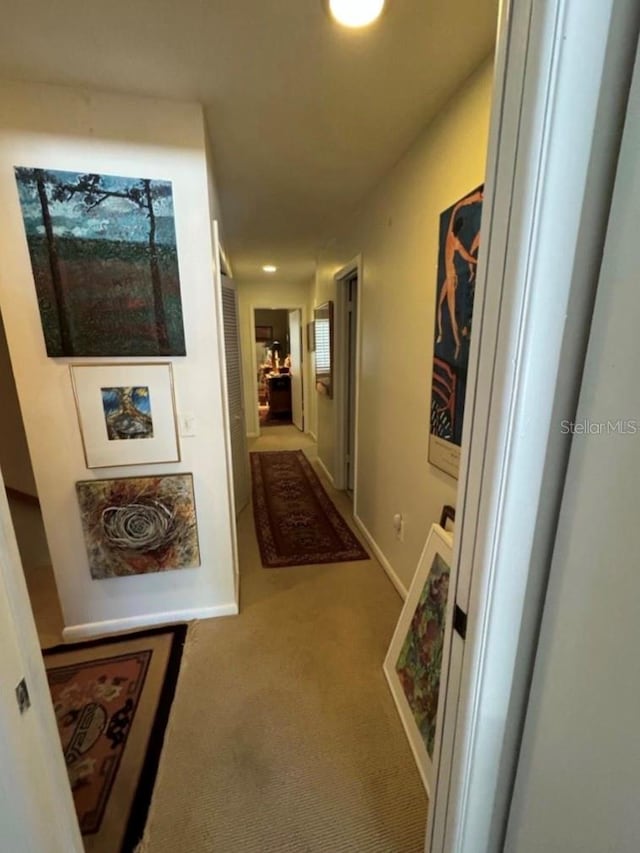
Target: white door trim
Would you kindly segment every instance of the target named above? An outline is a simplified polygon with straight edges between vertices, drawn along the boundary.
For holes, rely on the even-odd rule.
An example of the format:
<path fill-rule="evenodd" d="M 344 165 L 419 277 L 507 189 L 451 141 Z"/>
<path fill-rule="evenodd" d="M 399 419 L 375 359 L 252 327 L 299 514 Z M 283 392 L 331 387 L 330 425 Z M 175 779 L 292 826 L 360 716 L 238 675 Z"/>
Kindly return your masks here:
<path fill-rule="evenodd" d="M 449 791 L 438 791 L 432 810 L 436 822 L 445 818 L 445 841 L 429 849 L 471 853 L 502 850 L 532 666 L 570 443 L 558 423 L 574 415 L 604 237 L 634 52 L 638 12 L 636 0 L 517 0 L 504 5 L 500 22 L 483 225 L 484 240 L 480 255 L 460 483 L 458 538 L 453 561 L 460 569 L 457 599 L 469 617 Z"/>
<path fill-rule="evenodd" d="M 225 448 L 227 475 L 229 511 L 229 516 L 231 520 L 232 552 L 233 559 L 235 606 L 239 607 L 240 586 L 239 573 L 239 560 L 235 503 L 235 488 L 233 470 L 233 456 L 231 442 L 231 429 L 228 400 L 228 389 L 224 329 L 221 257 L 219 238 L 219 224 L 217 220 L 212 220 L 212 227 L 216 321 L 218 333 L 219 371 L 220 375 Z"/>
<path fill-rule="evenodd" d="M 307 432 L 305 410 L 305 367 L 306 359 L 305 354 L 304 327 L 301 309 L 294 308 L 288 310 L 289 344 L 289 349 L 292 359 L 292 366 L 290 370 L 291 378 L 291 418 L 294 426 L 303 433 Z M 297 323 L 298 329 L 297 341 L 292 333 L 292 329 Z M 299 388 L 299 401 L 297 399 L 298 394 L 294 392 Z M 299 402 L 299 409 L 298 413 L 296 402 Z M 296 372 L 299 371 L 299 378 Z M 295 320 L 291 321 L 293 316 Z"/>
<path fill-rule="evenodd" d="M 363 261 L 362 254 L 358 254 L 355 258 L 334 274 L 336 298 L 336 308 L 334 320 L 334 357 L 333 374 L 334 378 L 336 469 L 334 475 L 334 486 L 341 491 L 347 488 L 346 475 L 344 462 L 346 453 L 344 424 L 349 403 L 347 398 L 348 388 L 346 373 L 349 369 L 346 344 L 348 331 L 347 326 L 348 320 L 345 280 L 357 272 L 358 282 L 358 308 L 356 320 L 356 343 L 354 453 L 353 465 L 354 476 L 353 511 L 357 516 L 358 470 L 359 402 L 360 384 L 363 288 Z"/>

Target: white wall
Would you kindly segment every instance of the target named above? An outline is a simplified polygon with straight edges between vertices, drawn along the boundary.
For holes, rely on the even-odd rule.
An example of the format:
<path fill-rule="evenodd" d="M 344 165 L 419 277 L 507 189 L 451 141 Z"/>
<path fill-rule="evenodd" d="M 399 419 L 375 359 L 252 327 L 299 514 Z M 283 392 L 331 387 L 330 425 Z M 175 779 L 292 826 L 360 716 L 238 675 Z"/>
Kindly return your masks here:
<path fill-rule="evenodd" d="M 439 223 L 441 212 L 484 180 L 492 82 L 492 64 L 488 60 L 462 87 L 399 162 L 349 219 L 353 226 L 343 231 L 319 260 L 313 304 L 336 298 L 333 274 L 362 252 L 364 277 L 360 285 L 362 336 L 358 446 L 357 513 L 404 587 L 409 586 L 431 523 L 439 519 L 442 504 L 456 504 L 457 481 L 427 463 Z M 318 454 L 329 471 L 335 473 L 335 401 L 321 396 L 317 401 Z M 397 541 L 391 520 L 396 512 L 405 516 L 405 542 Z"/>
<path fill-rule="evenodd" d="M 17 395 L 3 323 L 0 319 L 0 409 L 2 413 L 0 420 L 0 465 L 4 481 L 7 486 L 33 496 L 37 494 Z"/>
<path fill-rule="evenodd" d="M 211 224 L 205 134 L 201 108 L 194 104 L 125 97 L 59 87 L 1 83 L 0 94 L 0 303 L 66 627 L 85 626 L 81 631 L 108 630 L 172 618 L 228 612 L 235 610 L 230 506 L 227 480 L 212 252 Z M 121 469 L 86 470 L 68 370 L 69 359 L 51 359 L 46 354 L 13 169 L 14 165 L 148 177 L 172 181 L 187 351 L 187 357 L 173 359 L 178 410 L 194 414 L 197 420 L 197 436 L 181 439 L 182 463 Z M 89 572 L 74 483 L 82 479 L 192 471 L 194 476 L 202 564 L 200 568 L 92 582 Z"/>
<path fill-rule="evenodd" d="M 43 662 L 2 479 L 0 474 L 0 764 L 2 771 L 0 778 L 0 832 L 3 850 L 28 853 L 79 853 L 83 849 Z M 24 676 L 27 683 L 32 707 L 20 715 L 16 702 L 15 687 Z"/>
<path fill-rule="evenodd" d="M 266 276 L 260 281 L 236 281 L 240 324 L 243 367 L 243 385 L 247 434 L 256 437 L 259 433 L 258 403 L 256 386 L 254 309 L 261 308 L 281 309 L 286 308 L 302 308 L 303 337 L 303 356 L 307 356 L 306 345 L 306 323 L 311 319 L 309 301 L 309 283 L 296 284 L 279 282 L 277 277 Z M 303 375 L 305 407 L 305 431 L 309 430 L 309 423 L 307 419 L 310 414 L 311 390 L 309 363 L 308 358 L 303 367 Z"/>
<path fill-rule="evenodd" d="M 272 326 L 272 339 L 280 341 L 284 346 L 287 340 L 289 331 L 289 319 L 288 312 L 284 309 L 257 309 L 255 312 L 255 325 Z"/>
<path fill-rule="evenodd" d="M 588 433 L 574 436 L 532 688 L 505 849 L 517 853 L 594 853 L 636 853 L 640 837 L 637 782 L 640 778 L 640 670 L 638 666 L 640 582 L 640 529 L 637 518 L 640 495 L 640 438 L 638 434 L 598 434 L 598 424 L 629 420 L 640 425 L 640 388 L 637 379 L 639 348 L 637 329 L 640 301 L 637 283 L 637 223 L 640 216 L 640 67 L 637 61 L 610 221 L 576 423 Z"/>

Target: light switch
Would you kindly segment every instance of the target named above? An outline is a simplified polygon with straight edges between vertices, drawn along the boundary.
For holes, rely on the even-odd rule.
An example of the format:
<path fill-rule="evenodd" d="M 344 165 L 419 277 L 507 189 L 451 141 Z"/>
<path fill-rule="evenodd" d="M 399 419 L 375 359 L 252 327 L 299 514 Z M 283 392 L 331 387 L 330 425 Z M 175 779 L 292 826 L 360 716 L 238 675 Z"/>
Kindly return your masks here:
<path fill-rule="evenodd" d="M 192 414 L 184 414 L 181 418 L 181 433 L 182 437 L 192 437 L 196 435 L 196 417 Z"/>

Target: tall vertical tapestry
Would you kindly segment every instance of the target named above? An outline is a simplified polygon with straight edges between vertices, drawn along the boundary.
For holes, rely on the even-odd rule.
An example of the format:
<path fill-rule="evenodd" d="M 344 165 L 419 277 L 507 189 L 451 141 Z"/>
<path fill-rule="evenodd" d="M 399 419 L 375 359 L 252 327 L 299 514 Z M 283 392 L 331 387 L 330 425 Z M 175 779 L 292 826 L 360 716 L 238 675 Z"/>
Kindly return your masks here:
<path fill-rule="evenodd" d="M 480 230 L 483 194 L 482 185 L 443 212 L 440 218 L 438 272 L 431 399 L 429 461 L 457 479 L 461 444 L 477 265 L 480 242 Z"/>
<path fill-rule="evenodd" d="M 15 171 L 47 353 L 51 356 L 142 356 L 185 355 L 185 348 L 174 215 L 172 185 L 167 181 L 17 167 Z"/>

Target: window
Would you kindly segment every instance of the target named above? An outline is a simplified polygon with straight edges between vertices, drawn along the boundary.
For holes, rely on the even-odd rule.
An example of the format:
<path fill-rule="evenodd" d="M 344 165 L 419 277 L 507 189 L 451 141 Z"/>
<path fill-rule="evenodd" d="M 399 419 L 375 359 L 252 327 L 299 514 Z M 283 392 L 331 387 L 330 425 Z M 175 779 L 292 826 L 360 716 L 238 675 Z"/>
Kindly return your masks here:
<path fill-rule="evenodd" d="M 316 387 L 319 392 L 332 398 L 332 355 L 333 333 L 333 303 L 330 301 L 317 307 L 314 311 L 315 349 L 316 381 Z"/>
<path fill-rule="evenodd" d="M 331 366 L 330 329 L 330 324 L 329 319 L 322 318 L 315 321 L 316 367 L 316 371 L 320 373 L 329 373 Z"/>

